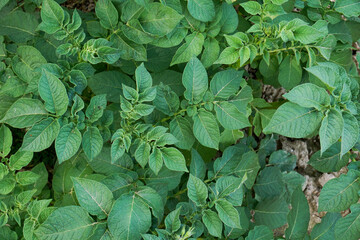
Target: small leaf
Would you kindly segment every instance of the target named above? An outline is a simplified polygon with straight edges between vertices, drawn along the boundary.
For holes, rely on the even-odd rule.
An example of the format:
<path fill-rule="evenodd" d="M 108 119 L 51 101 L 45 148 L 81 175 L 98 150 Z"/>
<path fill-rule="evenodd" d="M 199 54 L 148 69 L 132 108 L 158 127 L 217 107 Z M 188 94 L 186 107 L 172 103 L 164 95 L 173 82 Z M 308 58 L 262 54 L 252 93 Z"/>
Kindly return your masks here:
<path fill-rule="evenodd" d="M 74 124 L 75 123 L 70 123 L 65 125 L 60 129 L 60 130 L 59 134 L 56 139 L 55 142 L 55 148 L 58 159 L 60 164 L 74 156 L 78 150 L 81 144 L 82 139 L 80 131 L 78 130 Z"/>
<path fill-rule="evenodd" d="M 326 91 L 325 89 L 317 86 L 317 85 L 310 83 L 306 83 L 295 87 L 289 92 L 283 95 L 286 98 L 290 101 L 299 105 L 303 107 L 307 107 L 308 108 L 313 107 L 319 110 L 330 105 L 330 96 Z"/>
<path fill-rule="evenodd" d="M 343 120 L 344 124 L 341 135 L 341 149 L 340 158 L 344 155 L 355 145 L 359 138 L 360 133 L 358 121 L 357 120 L 354 116 L 347 112 L 343 112 L 342 115 Z"/>
<path fill-rule="evenodd" d="M 178 149 L 171 147 L 169 148 L 165 148 L 161 149 L 162 154 L 165 165 L 168 169 L 175 171 L 181 171 L 188 172 L 185 159 L 183 155 Z"/>
<path fill-rule="evenodd" d="M 57 119 L 49 118 L 46 119 L 36 124 L 25 134 L 23 142 L 21 147 L 21 151 L 27 151 L 38 152 L 42 151 L 50 146 L 58 135 L 58 134 L 60 130 L 60 125 Z"/>
<path fill-rule="evenodd" d="M 80 205 L 85 209 L 92 215 L 95 215 L 102 219 L 108 216 L 112 207 L 113 199 L 113 195 L 111 191 L 103 184 L 99 182 L 93 180 L 82 178 L 72 178 L 74 185 L 75 192 Z"/>
<path fill-rule="evenodd" d="M 218 149 L 220 137 L 220 133 L 218 125 L 215 118 L 212 113 L 206 111 L 202 109 L 200 109 L 198 113 L 193 117 L 194 122 L 193 129 L 194 134 L 197 140 L 203 145 L 211 148 Z"/>
<path fill-rule="evenodd" d="M 215 8 L 214 4 L 212 0 L 189 0 L 187 4 L 187 8 L 188 8 L 190 14 L 196 19 L 203 22 L 207 22 L 212 20 L 215 16 Z"/>
<path fill-rule="evenodd" d="M 1 125 L 0 130 L 0 156 L 4 157 L 8 155 L 10 152 L 13 140 L 12 135 L 12 134 L 9 128 L 4 125 Z"/>
<path fill-rule="evenodd" d="M 310 218 L 309 206 L 306 198 L 304 194 L 300 188 L 297 188 L 293 193 L 291 199 L 291 204 L 292 208 L 289 213 L 287 217 L 288 222 L 289 226 L 285 231 L 285 235 L 287 239 L 303 239 L 306 235 Z"/>
<path fill-rule="evenodd" d="M 311 232 L 311 239 L 321 240 L 334 239 L 335 239 L 335 225 L 337 221 L 341 218 L 341 214 L 339 213 L 328 213 L 322 218 L 321 223 L 315 225 L 312 231 Z"/>
<path fill-rule="evenodd" d="M 181 208 L 177 208 L 177 209 L 169 213 L 167 217 L 165 218 L 165 222 L 166 230 L 169 232 L 173 233 L 177 231 L 181 226 L 181 222 L 179 218 Z"/>
<path fill-rule="evenodd" d="M 103 114 L 103 112 L 106 107 L 107 102 L 106 101 L 106 95 L 104 94 L 100 94 L 102 95 L 98 95 L 91 98 L 90 103 L 86 110 L 86 115 L 89 121 L 92 123 L 98 120 Z"/>
<path fill-rule="evenodd" d="M 282 62 L 279 67 L 279 71 L 278 80 L 282 87 L 286 89 L 291 89 L 295 87 L 301 82 L 302 78 L 302 69 L 301 67 L 294 57 L 287 56 Z"/>
<path fill-rule="evenodd" d="M 203 222 L 206 227 L 211 235 L 215 237 L 221 238 L 223 226 L 221 221 L 217 214 L 211 210 L 209 209 L 208 209 L 203 212 L 202 219 Z"/>
<path fill-rule="evenodd" d="M 35 234 L 39 240 L 45 240 L 57 238 L 62 239 L 81 239 L 85 236 L 89 236 L 93 233 L 95 226 L 93 220 L 84 209 L 79 206 L 67 206 L 65 207 L 61 207 L 52 212 L 48 218 L 40 226 L 35 232 Z M 59 219 L 62 219 L 61 223 L 59 223 Z"/>
<path fill-rule="evenodd" d="M 195 141 L 194 135 L 193 135 L 190 122 L 185 118 L 181 116 L 176 116 L 170 123 L 170 132 L 175 136 L 178 141 L 175 145 L 179 148 L 183 149 L 190 150 L 193 145 Z"/>
<path fill-rule="evenodd" d="M 266 134 L 273 132 L 289 137 L 299 138 L 306 137 L 311 134 L 318 129 L 319 126 L 322 119 L 322 113 L 315 110 L 311 108 L 305 108 L 293 103 L 288 102 L 280 106 L 276 111 L 269 123 L 263 131 Z"/>
<path fill-rule="evenodd" d="M 17 128 L 21 128 L 30 127 L 44 118 L 48 114 L 40 100 L 37 99 L 21 98 L 14 102 L 11 107 L 7 110 L 5 115 L 1 121 L 8 124 L 13 127 Z"/>
<path fill-rule="evenodd" d="M 191 149 L 191 157 L 190 172 L 192 175 L 198 178 L 203 180 L 205 178 L 206 172 L 206 166 L 204 161 L 201 156 L 195 149 Z"/>
<path fill-rule="evenodd" d="M 215 105 L 215 110 L 217 118 L 221 124 L 225 129 L 235 130 L 236 129 L 240 129 L 251 126 L 251 125 L 246 115 L 239 111 L 238 108 L 234 105 L 230 103 L 226 102 L 216 102 Z"/>
<path fill-rule="evenodd" d="M 185 68 L 183 73 L 182 82 L 183 84 L 186 89 L 184 94 L 185 98 L 193 103 L 199 103 L 202 99 L 204 95 L 208 88 L 208 76 L 206 71 L 204 67 L 200 61 L 196 58 L 192 58 L 187 64 Z"/>
<path fill-rule="evenodd" d="M 258 239 L 265 240 L 273 240 L 273 233 L 267 226 L 261 225 L 259 226 L 255 226 L 255 228 L 249 231 L 248 236 L 244 239 L 247 240 L 260 240 Z"/>
<path fill-rule="evenodd" d="M 147 142 L 143 141 L 139 144 L 139 145 L 135 152 L 135 158 L 138 163 L 139 163 L 142 168 L 144 168 L 147 163 L 148 163 L 150 155 L 151 146 Z"/>
<path fill-rule="evenodd" d="M 321 148 L 321 153 L 325 152 L 325 151 L 339 139 L 341 135 L 343 130 L 344 122 L 341 113 L 334 109 L 330 109 L 330 110 L 326 115 L 322 121 L 321 126 L 319 132 Z"/>
<path fill-rule="evenodd" d="M 191 199 L 197 206 L 201 206 L 205 205 L 208 194 L 207 186 L 202 182 L 202 180 L 190 174 L 190 176 L 188 182 L 187 181 L 188 195 L 189 199 Z"/>
<path fill-rule="evenodd" d="M 224 224 L 232 228 L 241 228 L 240 222 L 240 218 L 238 212 L 228 201 L 221 199 L 220 199 L 215 202 L 215 209 L 217 210 L 219 217 Z"/>
<path fill-rule="evenodd" d="M 219 58 L 213 63 L 216 64 L 227 64 L 229 65 L 234 63 L 239 59 L 239 55 L 237 49 L 234 47 L 227 47 L 221 52 Z"/>
<path fill-rule="evenodd" d="M 324 186 L 320 194 L 319 201 L 319 206 L 318 211 L 339 212 L 348 209 L 350 205 L 355 203 L 359 200 L 358 193 L 360 189 L 360 179 L 355 172 L 350 170 L 347 174 L 341 174 L 339 178 L 332 179 L 327 182 Z"/>
<path fill-rule="evenodd" d="M 141 239 L 141 234 L 146 233 L 149 229 L 151 225 L 151 213 L 147 205 L 143 200 L 139 198 L 134 194 L 123 194 L 117 199 L 112 208 L 107 221 L 110 232 L 114 238 L 119 239 L 125 239 L 129 240 L 136 239 Z"/>
<path fill-rule="evenodd" d="M 85 155 L 91 160 L 93 160 L 101 151 L 103 144 L 103 140 L 99 130 L 97 127 L 92 127 L 92 126 L 87 128 L 86 132 L 83 134 L 82 145 Z"/>
<path fill-rule="evenodd" d="M 245 47 L 241 47 L 239 52 L 240 60 L 240 66 L 243 66 L 250 58 L 250 48 L 247 46 L 243 46 Z"/>
<path fill-rule="evenodd" d="M 9 166 L 11 171 L 19 170 L 24 167 L 28 165 L 32 159 L 34 154 L 33 153 L 33 152 L 22 151 L 18 151 L 10 157 Z"/>
<path fill-rule="evenodd" d="M 136 81 L 137 91 L 141 93 L 148 89 L 152 86 L 152 78 L 150 74 L 146 69 L 143 63 L 135 70 L 135 75 Z"/>
<path fill-rule="evenodd" d="M 178 49 L 173 57 L 170 65 L 173 66 L 173 65 L 181 63 L 188 62 L 194 57 L 198 56 L 201 52 L 203 47 L 204 41 L 204 37 L 201 33 L 195 32 L 185 37 L 185 43 L 180 47 Z"/>
<path fill-rule="evenodd" d="M 210 89 L 216 99 L 217 98 L 227 99 L 232 95 L 236 94 L 240 87 L 240 84 L 244 81 L 242 78 L 243 72 L 241 71 L 237 71 L 233 69 L 228 69 L 228 70 L 217 72 L 212 79 L 210 83 Z"/>
<path fill-rule="evenodd" d="M 95 11 L 97 16 L 100 20 L 100 23 L 104 28 L 109 29 L 116 29 L 119 20 L 118 19 L 118 13 L 115 7 L 111 1 L 109 0 L 100 0 L 96 2 Z"/>
<path fill-rule="evenodd" d="M 245 10 L 247 12 L 252 15 L 256 15 L 261 13 L 261 6 L 258 2 L 252 1 L 249 1 L 245 2 L 241 4 L 240 4 Z"/>
<path fill-rule="evenodd" d="M 340 219 L 336 222 L 335 227 L 335 239 L 345 239 L 354 240 L 359 239 L 360 235 L 360 220 L 359 222 L 360 214 L 360 204 L 355 204 L 350 207 L 350 209 L 351 213 L 350 213 L 343 218 Z"/>
<path fill-rule="evenodd" d="M 149 166 L 152 171 L 157 175 L 162 167 L 163 165 L 163 159 L 161 150 L 157 149 L 159 148 L 154 148 L 154 149 L 150 155 L 149 160 Z"/>

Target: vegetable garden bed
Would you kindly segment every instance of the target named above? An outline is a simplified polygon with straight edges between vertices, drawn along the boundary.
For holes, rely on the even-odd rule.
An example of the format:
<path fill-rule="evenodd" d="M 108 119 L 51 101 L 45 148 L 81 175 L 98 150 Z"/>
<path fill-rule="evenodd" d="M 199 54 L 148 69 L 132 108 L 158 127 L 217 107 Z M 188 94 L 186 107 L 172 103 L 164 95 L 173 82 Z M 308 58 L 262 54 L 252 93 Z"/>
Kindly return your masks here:
<path fill-rule="evenodd" d="M 326 240 L 337 239 L 360 240 L 360 207 L 359 120 L 360 2 L 356 0 L 265 0 L 261 1 L 229 0 L 101 0 L 95 1 L 5 0 L 0 3 L 0 239 L 51 240 L 59 239 L 84 240 L 100 240 L 237 239 L 311 239 Z"/>

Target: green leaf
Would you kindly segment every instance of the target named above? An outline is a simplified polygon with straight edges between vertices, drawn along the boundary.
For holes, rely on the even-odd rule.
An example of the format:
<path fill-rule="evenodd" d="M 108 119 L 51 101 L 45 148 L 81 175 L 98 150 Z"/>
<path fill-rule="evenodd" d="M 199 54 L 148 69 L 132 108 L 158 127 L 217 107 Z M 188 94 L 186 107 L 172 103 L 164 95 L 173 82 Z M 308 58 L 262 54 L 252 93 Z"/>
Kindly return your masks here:
<path fill-rule="evenodd" d="M 103 140 L 99 130 L 97 127 L 92 127 L 92 126 L 87 128 L 86 132 L 83 134 L 82 145 L 85 155 L 91 160 L 93 160 L 101 151 L 103 144 Z"/>
<path fill-rule="evenodd" d="M 181 222 L 179 218 L 181 208 L 177 208 L 177 209 L 169 213 L 167 217 L 165 218 L 165 222 L 166 230 L 171 233 L 173 233 L 177 231 L 181 226 Z"/>
<path fill-rule="evenodd" d="M 321 149 L 321 153 L 325 152 L 325 151 L 339 139 L 341 135 L 343 130 L 344 122 L 342 116 L 340 112 L 334 109 L 330 109 L 330 111 L 326 113 L 325 117 L 322 121 L 321 126 L 319 132 Z"/>
<path fill-rule="evenodd" d="M 143 63 L 138 67 L 137 67 L 135 71 L 135 75 L 136 81 L 137 91 L 141 93 L 148 89 L 152 86 L 152 78 L 150 74 L 146 69 Z"/>
<path fill-rule="evenodd" d="M 243 66 L 250 58 L 250 48 L 247 46 L 243 46 L 245 47 L 241 47 L 239 51 L 240 61 L 240 66 Z"/>
<path fill-rule="evenodd" d="M 205 178 L 206 172 L 206 166 L 204 161 L 201 156 L 195 149 L 191 149 L 191 157 L 190 172 L 192 175 L 198 178 L 203 180 Z"/>
<path fill-rule="evenodd" d="M 177 50 L 171 61 L 171 66 L 181 63 L 188 62 L 194 57 L 198 56 L 201 53 L 204 42 L 204 38 L 203 34 L 198 32 L 195 32 L 185 37 L 185 43 L 180 47 Z"/>
<path fill-rule="evenodd" d="M 286 89 L 291 89 L 296 86 L 301 82 L 302 78 L 302 69 L 295 57 L 293 57 L 287 56 L 282 62 L 279 67 L 279 71 L 278 80 L 282 87 Z"/>
<path fill-rule="evenodd" d="M 149 209 L 145 202 L 137 197 L 133 194 L 123 194 L 116 201 L 110 213 L 107 221 L 109 230 L 113 237 L 117 239 L 132 240 L 141 240 L 141 234 L 146 233 L 149 229 L 151 225 L 151 214 Z"/>
<path fill-rule="evenodd" d="M 215 8 L 214 4 L 212 0 L 189 0 L 187 3 L 187 8 L 190 14 L 196 19 L 203 22 L 207 22 L 212 20 L 215 16 Z"/>
<path fill-rule="evenodd" d="M 64 85 L 56 76 L 45 70 L 43 70 L 38 86 L 39 93 L 41 97 L 45 102 L 45 108 L 50 112 L 54 113 L 59 116 L 63 115 L 66 112 L 69 102 L 66 90 Z"/>
<path fill-rule="evenodd" d="M 16 43 L 25 43 L 30 40 L 34 39 L 36 35 L 37 26 L 39 25 L 38 22 L 37 14 L 34 14 L 20 10 L 16 10 L 15 7 L 8 15 L 2 11 L 3 15 L 0 20 L 0 35 L 8 36 L 10 40 Z M 18 46 L 21 48 L 26 46 Z M 30 47 L 29 45 L 25 47 Z"/>
<path fill-rule="evenodd" d="M 0 237 L 4 239 L 13 240 L 17 240 L 18 238 L 17 233 L 9 229 L 11 228 L 7 226 L 3 226 L 1 227 L 0 228 Z"/>
<path fill-rule="evenodd" d="M 9 166 L 11 171 L 19 170 L 28 165 L 32 159 L 34 154 L 32 153 L 34 152 L 18 151 L 10 157 Z"/>
<path fill-rule="evenodd" d="M 208 88 L 208 76 L 206 71 L 204 67 L 200 61 L 196 58 L 194 57 L 187 63 L 183 73 L 182 82 L 184 86 L 186 89 L 184 93 L 185 98 L 193 103 L 199 103 L 202 99 L 204 95 Z"/>
<path fill-rule="evenodd" d="M 14 188 L 16 184 L 15 177 L 13 175 L 9 174 L 8 174 L 1 180 L 0 181 L 1 186 L 0 190 L 0 194 L 2 195 L 6 195 L 10 193 Z"/>
<path fill-rule="evenodd" d="M 122 139 L 115 139 L 112 144 L 111 147 L 111 162 L 113 163 L 115 162 L 123 156 L 125 152 L 125 147 Z"/>
<path fill-rule="evenodd" d="M 140 165 L 143 169 L 144 168 L 146 164 L 147 164 L 149 160 L 151 147 L 150 144 L 144 141 L 142 141 L 139 145 L 135 152 L 135 158 L 136 160 Z"/>
<path fill-rule="evenodd" d="M 170 33 L 178 24 L 183 17 L 183 16 L 176 12 L 177 11 L 160 3 L 151 3 L 147 4 L 147 8 L 140 16 L 139 20 L 141 24 L 145 31 L 151 34 L 159 36 L 163 36 Z"/>
<path fill-rule="evenodd" d="M 230 227 L 235 228 L 241 228 L 239 215 L 237 211 L 228 201 L 223 199 L 220 199 L 215 202 L 215 209 L 217 210 L 219 217 L 224 224 Z"/>
<path fill-rule="evenodd" d="M 61 127 L 59 134 L 56 139 L 55 142 L 55 148 L 58 159 L 60 164 L 65 161 L 69 159 L 75 155 L 81 145 L 82 137 L 80 132 L 72 122 Z"/>
<path fill-rule="evenodd" d="M 21 171 L 23 172 L 18 172 L 16 175 L 16 182 L 23 186 L 30 185 L 30 184 L 34 184 L 40 177 L 40 175 L 30 171 Z"/>
<path fill-rule="evenodd" d="M 308 226 L 310 219 L 309 205 L 305 196 L 301 189 L 302 188 L 297 188 L 292 194 L 291 201 L 291 205 L 292 207 L 287 217 L 287 219 L 289 226 L 285 231 L 285 235 L 287 239 L 303 239 L 307 233 Z"/>
<path fill-rule="evenodd" d="M 176 171 L 181 171 L 188 172 L 185 159 L 183 155 L 178 149 L 171 147 L 167 148 L 165 148 L 161 149 L 163 159 L 166 167 L 171 170 Z"/>
<path fill-rule="evenodd" d="M 228 70 L 217 72 L 212 79 L 210 83 L 210 89 L 216 99 L 217 98 L 227 99 L 231 96 L 237 93 L 237 92 L 240 87 L 240 85 L 243 81 L 242 77 L 243 73 L 243 71 L 237 71 L 233 69 L 228 69 Z"/>
<path fill-rule="evenodd" d="M 96 15 L 100 20 L 100 24 L 105 28 L 114 30 L 119 21 L 118 17 L 118 13 L 115 7 L 111 1 L 112 0 L 100 0 L 96 2 L 95 10 L 96 14 Z"/>
<path fill-rule="evenodd" d="M 55 33 L 58 29 L 59 31 L 63 25 L 64 19 L 65 21 L 65 16 L 64 11 L 58 3 L 53 0 L 44 0 L 42 4 L 41 13 L 42 24 L 45 25 L 41 28 L 44 29 L 47 33 L 51 34 Z"/>
<path fill-rule="evenodd" d="M 207 68 L 211 66 L 217 59 L 219 55 L 220 51 L 220 49 L 219 42 L 214 38 L 206 38 L 204 42 L 204 50 L 201 56 L 201 61 L 203 64 L 205 68 Z"/>
<path fill-rule="evenodd" d="M 102 116 L 107 104 L 106 98 L 106 94 L 100 94 L 102 95 L 98 95 L 91 98 L 90 103 L 86 110 L 86 116 L 91 123 L 95 122 L 96 121 Z"/>
<path fill-rule="evenodd" d="M 315 110 L 316 109 L 302 107 L 294 103 L 287 102 L 279 107 L 271 119 L 270 122 L 263 131 L 266 135 L 267 134 L 272 132 L 280 134 L 284 136 L 296 138 L 301 138 L 306 137 L 316 131 L 318 128 L 322 119 L 322 113 Z"/>
<path fill-rule="evenodd" d="M 211 235 L 215 237 L 221 238 L 223 226 L 221 221 L 217 214 L 211 210 L 209 209 L 208 209 L 204 211 L 202 215 L 202 220 L 204 224 L 208 230 Z"/>
<path fill-rule="evenodd" d="M 293 29 L 293 33 L 295 40 L 299 41 L 304 44 L 308 44 L 316 42 L 321 39 L 327 35 L 327 30 L 325 34 L 324 33 L 324 32 L 319 30 L 313 26 L 303 25 L 299 27 L 297 27 L 294 31 Z"/>
<path fill-rule="evenodd" d="M 202 206 L 206 204 L 206 201 L 208 197 L 208 192 L 207 187 L 203 182 L 202 180 L 198 178 L 191 174 L 190 175 L 188 182 L 187 181 L 188 195 L 189 199 L 190 199 L 198 206 Z"/>
<path fill-rule="evenodd" d="M 111 191 L 103 184 L 99 182 L 93 180 L 82 178 L 72 178 L 74 185 L 75 192 L 80 205 L 85 209 L 92 215 L 95 215 L 102 219 L 108 216 L 112 207 L 113 199 L 113 195 Z"/>
<path fill-rule="evenodd" d="M 224 198 L 236 192 L 240 189 L 247 178 L 246 173 L 243 178 L 243 179 L 232 176 L 224 176 L 218 179 L 216 182 L 215 189 L 216 187 L 217 196 L 220 198 Z"/>
<path fill-rule="evenodd" d="M 227 47 L 221 52 L 219 58 L 213 63 L 216 64 L 227 64 L 229 65 L 234 63 L 239 59 L 239 55 L 237 49 L 238 48 L 232 47 Z"/>
<path fill-rule="evenodd" d="M 255 193 L 259 195 L 261 199 L 265 199 L 279 197 L 285 192 L 285 185 L 282 178 L 282 175 L 279 168 L 277 167 L 267 167 L 261 171 L 259 176 L 258 177 L 254 186 Z"/>
<path fill-rule="evenodd" d="M 11 106 L 7 111 L 1 122 L 6 123 L 13 127 L 17 128 L 21 128 L 30 127 L 44 118 L 48 114 L 40 100 L 34 99 L 25 98 L 21 98 L 14 102 Z"/>
<path fill-rule="evenodd" d="M 149 166 L 152 171 L 157 175 L 162 167 L 163 165 L 163 158 L 161 150 L 160 150 L 157 148 L 155 148 L 150 155 L 149 160 Z"/>
<path fill-rule="evenodd" d="M 255 211 L 255 217 L 254 215 L 256 225 L 263 225 L 267 226 L 272 229 L 274 229 L 283 226 L 287 222 L 286 218 L 289 211 L 289 209 L 287 203 L 281 198 L 279 199 L 269 199 L 261 202 L 256 206 Z"/>
<path fill-rule="evenodd" d="M 247 12 L 252 15 L 256 15 L 261 13 L 261 6 L 258 2 L 252 1 L 248 1 L 240 4 L 244 9 Z"/>
<path fill-rule="evenodd" d="M 134 106 L 134 112 L 142 116 L 147 116 L 151 114 L 155 108 L 155 106 L 144 104 L 138 104 Z"/>
<path fill-rule="evenodd" d="M 98 73 L 91 77 L 88 81 L 89 86 L 92 91 L 97 95 L 106 94 L 106 99 L 111 102 L 119 103 L 120 101 L 119 96 L 123 94 L 123 90 L 122 88 L 123 84 L 130 87 L 135 87 L 134 82 L 131 78 L 124 74 L 117 71 L 104 71 L 99 73 Z"/>
<path fill-rule="evenodd" d="M 342 115 L 343 120 L 344 124 L 341 135 L 341 150 L 340 157 L 344 156 L 356 143 L 358 141 L 360 133 L 359 126 L 357 119 L 351 114 L 347 112 L 343 112 Z"/>
<path fill-rule="evenodd" d="M 359 222 L 360 216 L 360 204 L 355 204 L 350 207 L 351 213 L 345 216 L 345 217 L 338 220 L 335 225 L 335 239 L 343 239 L 356 240 L 360 238 L 360 220 Z"/>
<path fill-rule="evenodd" d="M 262 240 L 270 240 L 274 239 L 273 237 L 273 233 L 267 226 L 261 225 L 259 226 L 255 226 L 255 228 L 249 231 L 248 236 L 244 239 L 247 240 L 257 240 L 261 239 Z"/>
<path fill-rule="evenodd" d="M 181 116 L 176 116 L 170 123 L 170 131 L 178 141 L 175 145 L 179 148 L 183 149 L 190 150 L 193 145 L 195 141 L 194 135 L 193 135 L 190 122 L 185 118 Z"/>
<path fill-rule="evenodd" d="M 160 221 L 162 220 L 164 212 L 164 204 L 162 198 L 159 194 L 158 192 L 151 188 L 146 186 L 139 186 L 136 190 L 135 195 L 147 204 L 150 209 L 151 207 L 153 215 Z"/>
<path fill-rule="evenodd" d="M 25 134 L 23 142 L 21 147 L 21 151 L 26 151 L 39 152 L 44 150 L 48 148 L 53 142 L 58 135 L 58 134 L 60 130 L 60 125 L 57 119 L 49 118 L 46 119 L 36 124 Z"/>
<path fill-rule="evenodd" d="M 215 102 L 215 110 L 217 118 L 222 126 L 226 129 L 234 130 L 236 129 L 240 129 L 251 126 L 251 125 L 246 115 L 239 111 L 239 110 L 235 105 L 228 102 Z"/>
<path fill-rule="evenodd" d="M 35 232 L 35 234 L 39 240 L 60 239 L 83 239 L 88 237 L 93 233 L 95 226 L 93 220 L 84 209 L 78 206 L 67 206 L 59 208 L 52 212 L 50 216 L 40 226 Z M 61 219 L 61 222 L 58 220 Z"/>
<path fill-rule="evenodd" d="M 215 118 L 213 114 L 202 109 L 200 109 L 197 114 L 193 116 L 194 123 L 193 128 L 193 132 L 197 140 L 203 145 L 211 148 L 218 149 L 219 144 L 220 134 L 219 128 Z"/>
<path fill-rule="evenodd" d="M 325 89 L 317 86 L 317 85 L 310 83 L 306 83 L 295 87 L 289 92 L 283 95 L 286 98 L 290 101 L 299 105 L 303 107 L 309 108 L 313 107 L 317 109 L 318 110 L 320 110 L 330 105 L 330 96 L 326 91 Z"/>
<path fill-rule="evenodd" d="M 329 180 L 324 186 L 320 194 L 318 211 L 339 212 L 348 209 L 350 205 L 355 203 L 359 200 L 358 192 L 360 189 L 360 179 L 356 173 L 356 172 L 350 170 L 347 174 L 342 174 L 337 178 Z"/>
<path fill-rule="evenodd" d="M 40 72 L 34 71 L 43 64 L 46 64 L 46 60 L 42 55 L 39 50 L 31 46 L 19 46 L 16 51 L 18 55 L 19 59 L 14 64 L 13 69 L 19 78 L 25 82 L 30 84 L 30 83 L 38 85 L 37 83 L 39 78 L 40 78 Z"/>
<path fill-rule="evenodd" d="M 340 169 L 348 164 L 349 160 L 349 155 L 347 155 L 341 156 L 341 142 L 337 142 L 329 148 L 324 152 L 321 155 L 321 151 L 318 151 L 313 154 L 310 159 L 309 164 L 317 170 L 321 172 L 336 172 L 340 170 Z"/>
<path fill-rule="evenodd" d="M 12 135 L 12 134 L 9 128 L 4 125 L 1 125 L 0 130 L 0 156 L 4 157 L 8 155 L 10 152 L 13 140 Z"/>
<path fill-rule="evenodd" d="M 335 10 L 339 12 L 344 14 L 347 17 L 358 17 L 360 14 L 360 3 L 356 0 L 344 0 L 342 1 L 336 1 L 334 6 Z"/>
<path fill-rule="evenodd" d="M 273 152 L 270 156 L 269 160 L 269 164 L 271 164 L 277 167 L 282 171 L 293 171 L 296 166 L 297 159 L 296 155 L 291 154 L 283 150 L 280 150 Z"/>
<path fill-rule="evenodd" d="M 322 223 L 316 224 L 311 232 L 311 239 L 318 240 L 336 239 L 335 238 L 335 225 L 337 221 L 341 218 L 341 214 L 339 213 L 328 213 L 322 218 L 321 222 Z"/>

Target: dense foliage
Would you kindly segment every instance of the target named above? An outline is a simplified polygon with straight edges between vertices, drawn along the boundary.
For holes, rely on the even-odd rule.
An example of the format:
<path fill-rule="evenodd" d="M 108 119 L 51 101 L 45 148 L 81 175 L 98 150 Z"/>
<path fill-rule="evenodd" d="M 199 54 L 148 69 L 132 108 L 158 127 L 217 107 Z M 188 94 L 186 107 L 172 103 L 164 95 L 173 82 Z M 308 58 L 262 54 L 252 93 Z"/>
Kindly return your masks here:
<path fill-rule="evenodd" d="M 63 8 L 55 0 L 0 0 L 0 239 L 8 240 L 19 239 L 31 240 L 60 239 L 82 240 L 129 239 L 162 240 L 169 239 L 274 239 L 273 229 L 287 229 L 275 238 L 328 240 L 335 239 L 356 240 L 360 238 L 360 166 L 355 154 L 359 147 L 359 127 L 360 115 L 358 70 L 353 60 L 353 43 L 360 39 L 360 2 L 356 0 L 266 0 L 262 1 L 178 0 L 97 0 L 94 13 Z M 295 171 L 297 157 L 277 147 L 279 135 L 291 138 L 320 138 L 320 150 L 311 156 L 309 164 L 319 172 L 336 172 L 347 165 L 345 173 L 327 182 L 320 194 L 318 210 L 325 212 L 321 222 L 308 232 L 310 216 L 308 203 L 303 191 L 305 177 Z M 268 102 L 261 96 L 264 84 L 287 90 L 279 100 Z"/>

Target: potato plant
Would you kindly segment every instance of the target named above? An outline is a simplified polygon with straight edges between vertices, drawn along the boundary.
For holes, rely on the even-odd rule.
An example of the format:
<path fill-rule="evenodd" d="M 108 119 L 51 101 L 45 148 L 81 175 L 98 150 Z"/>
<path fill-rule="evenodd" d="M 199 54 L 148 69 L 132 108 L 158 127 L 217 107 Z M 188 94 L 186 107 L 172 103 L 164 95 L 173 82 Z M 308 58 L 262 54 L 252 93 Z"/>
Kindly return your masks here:
<path fill-rule="evenodd" d="M 2 0 L 0 7 L 0 239 L 51 240 L 105 240 L 264 239 L 279 239 L 356 240 L 360 238 L 360 165 L 358 161 L 360 111 L 358 62 L 360 55 L 355 53 L 360 41 L 360 2 L 356 0 L 253 0 L 96 0 L 94 11 L 85 12 L 67 8 L 64 0 Z M 297 156 L 279 148 L 279 136 L 319 141 L 319 147 L 308 163 L 320 173 L 343 172 L 340 176 L 327 182 L 320 193 L 317 211 L 324 212 L 321 222 L 310 228 L 310 208 L 303 191 L 307 179 L 297 171 Z M 285 93 L 271 101 L 265 101 L 264 86 L 281 90 Z"/>

